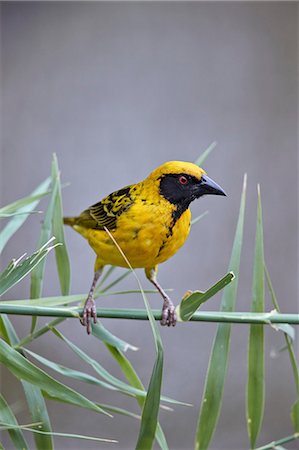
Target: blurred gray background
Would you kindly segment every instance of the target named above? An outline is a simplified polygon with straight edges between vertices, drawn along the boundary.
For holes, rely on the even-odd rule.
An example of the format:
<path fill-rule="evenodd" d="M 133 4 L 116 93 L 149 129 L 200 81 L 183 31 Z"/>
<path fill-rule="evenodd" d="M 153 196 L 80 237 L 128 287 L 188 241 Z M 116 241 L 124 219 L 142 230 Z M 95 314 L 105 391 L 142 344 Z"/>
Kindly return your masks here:
<path fill-rule="evenodd" d="M 160 267 L 159 278 L 162 286 L 174 288 L 173 299 L 177 302 L 187 289 L 206 289 L 226 272 L 236 224 L 243 174 L 248 172 L 248 203 L 237 310 L 248 311 L 250 306 L 256 206 L 256 183 L 261 182 L 265 233 L 265 254 L 283 312 L 298 311 L 297 294 L 297 208 L 298 204 L 297 141 L 297 2 L 202 3 L 82 2 L 2 2 L 2 147 L 1 178 L 2 204 L 29 194 L 50 172 L 51 154 L 57 152 L 63 181 L 72 183 L 62 191 L 65 215 L 76 214 L 112 191 L 143 178 L 153 169 L 165 161 L 174 159 L 192 161 L 215 139 L 219 144 L 203 167 L 228 193 L 228 198 L 208 197 L 192 205 L 194 216 L 209 209 L 209 215 L 193 228 L 186 244 L 175 257 Z M 197 418 L 212 341 L 217 324 L 192 323 L 161 330 L 165 351 L 163 394 L 195 404 L 193 408 L 176 407 L 174 412 L 161 411 L 160 418 L 171 449 L 192 449 Z M 222 412 L 212 445 L 213 449 L 248 449 L 244 393 L 246 381 L 248 326 L 233 325 L 232 345 Z M 266 332 L 266 405 L 260 445 L 292 433 L 289 417 L 290 407 L 296 395 L 287 352 L 271 359 L 270 353 L 283 345 L 283 336 L 269 328 Z M 124 417 L 107 418 L 81 409 L 48 402 L 54 430 L 117 438 L 121 449 L 133 449 L 138 431 L 138 422 Z M 104 320 L 104 324 L 114 333 L 139 347 L 139 351 L 128 354 L 144 383 L 148 383 L 154 360 L 153 342 L 148 322 Z M 93 275 L 94 254 L 83 239 L 68 228 L 66 234 L 72 267 L 72 293 L 87 292 Z M 99 341 L 87 335 L 77 321 L 69 320 L 60 329 L 118 377 L 120 371 Z M 11 258 L 36 249 L 41 217 L 33 214 L 7 247 L 1 262 L 6 265 Z M 52 336 L 46 335 L 30 348 L 65 365 L 82 370 L 89 370 Z M 90 398 L 139 411 L 133 400 L 93 387 L 70 383 Z M 2 371 L 2 388 L 9 402 L 16 405 L 21 423 L 29 422 L 23 411 L 23 394 L 7 372 Z M 143 307 L 141 295 L 104 297 L 99 304 L 105 307 Z M 59 295 L 59 288 L 53 254 L 49 256 L 43 295 Z M 57 439 L 57 449 L 110 448 L 115 446 Z M 10 292 L 9 298 L 28 298 L 29 280 L 25 280 Z M 21 336 L 29 331 L 30 321 L 26 319 L 13 319 Z M 218 310 L 221 296 L 217 296 L 204 306 L 204 310 Z M 122 289 L 137 288 L 132 276 L 121 284 Z M 152 307 L 161 307 L 161 297 L 150 296 Z M 150 287 L 142 272 L 138 271 L 144 287 Z M 272 310 L 271 302 L 267 296 L 266 309 Z M 4 444 L 10 449 L 9 441 L 3 436 Z"/>

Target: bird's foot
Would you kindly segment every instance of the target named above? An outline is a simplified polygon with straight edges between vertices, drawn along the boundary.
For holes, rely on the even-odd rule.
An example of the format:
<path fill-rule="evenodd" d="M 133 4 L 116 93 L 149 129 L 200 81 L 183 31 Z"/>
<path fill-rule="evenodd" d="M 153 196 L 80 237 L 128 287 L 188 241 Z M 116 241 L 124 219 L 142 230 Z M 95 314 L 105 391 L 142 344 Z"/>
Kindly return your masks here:
<path fill-rule="evenodd" d="M 95 325 L 97 321 L 96 306 L 95 302 L 92 296 L 88 296 L 84 306 L 82 318 L 81 317 L 80 321 L 83 326 L 86 326 L 87 334 L 91 334 L 91 324 L 92 318 Z"/>
<path fill-rule="evenodd" d="M 165 298 L 164 297 L 164 301 L 162 309 L 162 314 L 161 325 L 164 326 L 175 326 L 177 321 L 177 319 L 174 305 L 173 304 L 169 297 Z"/>

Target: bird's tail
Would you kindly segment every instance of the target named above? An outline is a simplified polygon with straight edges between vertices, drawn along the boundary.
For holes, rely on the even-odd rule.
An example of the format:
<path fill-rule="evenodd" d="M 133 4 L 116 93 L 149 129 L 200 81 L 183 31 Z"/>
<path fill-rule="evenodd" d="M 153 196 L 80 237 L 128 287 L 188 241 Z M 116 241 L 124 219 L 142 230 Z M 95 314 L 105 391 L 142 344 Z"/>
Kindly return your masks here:
<path fill-rule="evenodd" d="M 68 225 L 72 227 L 77 224 L 77 218 L 75 217 L 64 217 L 63 219 L 63 223 L 66 225 Z"/>

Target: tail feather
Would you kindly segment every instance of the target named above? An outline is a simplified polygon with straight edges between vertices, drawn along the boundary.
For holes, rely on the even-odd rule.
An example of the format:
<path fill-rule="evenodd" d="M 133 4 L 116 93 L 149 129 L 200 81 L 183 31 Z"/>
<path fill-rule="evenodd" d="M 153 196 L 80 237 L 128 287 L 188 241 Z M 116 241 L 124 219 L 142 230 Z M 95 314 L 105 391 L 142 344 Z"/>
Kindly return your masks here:
<path fill-rule="evenodd" d="M 77 218 L 75 217 L 64 217 L 63 219 L 63 223 L 66 225 L 68 225 L 72 227 L 76 224 L 77 220 Z"/>

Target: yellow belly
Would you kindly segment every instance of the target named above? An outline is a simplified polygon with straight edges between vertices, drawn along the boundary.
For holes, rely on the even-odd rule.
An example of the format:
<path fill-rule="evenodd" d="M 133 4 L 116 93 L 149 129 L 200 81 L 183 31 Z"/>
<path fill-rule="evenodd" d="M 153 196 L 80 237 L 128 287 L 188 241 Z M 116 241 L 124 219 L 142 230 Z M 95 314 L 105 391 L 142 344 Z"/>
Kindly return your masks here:
<path fill-rule="evenodd" d="M 159 211 L 155 209 L 140 207 L 134 205 L 127 213 L 123 214 L 118 218 L 116 231 L 114 229 L 111 233 L 126 256 L 133 268 L 150 268 L 165 261 L 176 253 L 179 248 L 183 245 L 189 233 L 191 213 L 189 209 L 184 212 L 171 229 L 171 211 L 164 208 Z M 77 226 L 73 227 L 87 239 L 97 256 L 96 269 L 107 264 L 123 267 L 128 267 L 126 262 L 112 240 L 105 231 L 92 229 L 87 229 Z"/>

